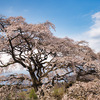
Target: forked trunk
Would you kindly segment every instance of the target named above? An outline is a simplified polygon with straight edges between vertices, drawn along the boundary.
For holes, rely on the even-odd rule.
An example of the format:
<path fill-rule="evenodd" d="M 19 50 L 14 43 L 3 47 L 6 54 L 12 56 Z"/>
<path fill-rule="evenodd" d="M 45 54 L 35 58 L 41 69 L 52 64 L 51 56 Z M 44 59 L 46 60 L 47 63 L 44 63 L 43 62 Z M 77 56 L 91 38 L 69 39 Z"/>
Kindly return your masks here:
<path fill-rule="evenodd" d="M 42 86 L 42 83 L 38 81 L 38 80 L 33 71 L 32 68 L 29 68 L 29 72 L 32 80 L 33 85 L 32 83 L 32 87 L 33 86 L 35 91 L 38 91 L 38 88 L 41 84 Z"/>

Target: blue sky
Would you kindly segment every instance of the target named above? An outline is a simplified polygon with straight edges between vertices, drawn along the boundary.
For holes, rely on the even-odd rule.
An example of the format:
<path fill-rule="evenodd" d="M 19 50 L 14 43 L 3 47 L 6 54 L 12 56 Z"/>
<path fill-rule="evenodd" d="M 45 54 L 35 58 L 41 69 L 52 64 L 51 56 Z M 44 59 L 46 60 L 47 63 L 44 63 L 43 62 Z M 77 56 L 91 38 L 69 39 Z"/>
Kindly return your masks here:
<path fill-rule="evenodd" d="M 84 40 L 88 41 L 91 47 L 96 51 L 100 51 L 100 28 L 99 24 L 100 20 L 100 0 L 0 0 L 0 14 L 7 16 L 22 16 L 27 19 L 25 20 L 29 23 L 35 23 L 33 24 L 44 22 L 47 20 L 48 20 L 55 24 L 56 28 L 56 32 L 54 32 L 54 35 L 60 37 L 64 37 L 66 36 L 76 40 Z"/>

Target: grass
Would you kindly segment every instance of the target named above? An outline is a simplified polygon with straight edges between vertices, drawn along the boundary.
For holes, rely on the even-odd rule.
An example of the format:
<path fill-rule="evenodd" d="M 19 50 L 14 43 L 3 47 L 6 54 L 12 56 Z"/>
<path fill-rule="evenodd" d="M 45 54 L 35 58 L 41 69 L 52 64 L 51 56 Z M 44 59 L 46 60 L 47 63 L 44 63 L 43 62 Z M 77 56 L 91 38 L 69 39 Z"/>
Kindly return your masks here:
<path fill-rule="evenodd" d="M 37 94 L 36 94 L 34 89 L 31 89 L 30 93 L 29 94 L 30 99 L 36 100 L 37 98 L 38 100 Z"/>
<path fill-rule="evenodd" d="M 53 95 L 57 100 L 61 100 L 61 99 L 63 96 L 65 92 L 65 87 L 63 86 L 60 87 L 56 85 L 56 87 L 55 85 L 52 93 L 52 97 Z"/>

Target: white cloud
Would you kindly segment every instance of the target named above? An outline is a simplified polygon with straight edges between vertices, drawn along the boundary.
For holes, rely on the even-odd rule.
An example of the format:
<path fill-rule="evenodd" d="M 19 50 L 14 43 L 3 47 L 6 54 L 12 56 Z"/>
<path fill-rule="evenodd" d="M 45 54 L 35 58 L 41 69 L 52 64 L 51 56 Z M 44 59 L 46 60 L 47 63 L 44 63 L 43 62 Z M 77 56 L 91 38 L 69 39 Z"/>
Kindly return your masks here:
<path fill-rule="evenodd" d="M 89 31 L 87 31 L 87 34 L 92 38 L 98 37 L 99 36 L 100 38 L 100 12 L 98 12 L 92 15 L 92 19 L 94 23 L 92 26 L 91 26 Z"/>
<path fill-rule="evenodd" d="M 96 52 L 100 52 L 100 12 L 98 12 L 92 15 L 91 16 L 93 24 L 91 25 L 89 30 L 85 32 L 84 31 L 81 35 L 77 36 L 75 40 L 87 40 L 85 41 L 89 42 L 89 46 Z M 75 38 L 75 37 L 74 36 L 74 38 Z"/>
<path fill-rule="evenodd" d="M 96 52 L 100 52 L 100 12 L 98 12 L 96 13 L 92 15 L 91 14 L 92 22 L 93 24 L 90 26 L 88 31 L 81 33 L 81 36 L 80 34 L 76 36 L 72 36 L 73 39 L 77 41 L 84 40 L 88 42 L 89 42 L 89 46 Z"/>
<path fill-rule="evenodd" d="M 91 47 L 97 52 L 99 52 L 100 50 L 100 12 L 98 12 L 96 13 L 91 16 L 92 18 L 93 24 L 90 28 L 90 30 L 85 33 L 88 38 L 87 42 L 88 41 L 90 45 L 90 47 Z"/>

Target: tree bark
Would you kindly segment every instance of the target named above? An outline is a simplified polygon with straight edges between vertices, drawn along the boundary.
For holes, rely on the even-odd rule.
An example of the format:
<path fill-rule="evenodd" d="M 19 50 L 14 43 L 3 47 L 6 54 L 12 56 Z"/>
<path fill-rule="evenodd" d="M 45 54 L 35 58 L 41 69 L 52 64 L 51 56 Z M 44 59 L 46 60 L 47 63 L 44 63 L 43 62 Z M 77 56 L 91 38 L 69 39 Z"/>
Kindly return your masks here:
<path fill-rule="evenodd" d="M 31 85 L 33 86 L 35 91 L 38 91 L 38 87 L 42 85 L 43 84 L 39 81 L 34 73 L 35 72 L 31 69 L 33 68 L 29 68 L 28 67 L 29 71 L 32 81 L 33 84 Z"/>

